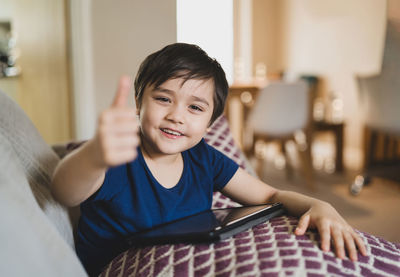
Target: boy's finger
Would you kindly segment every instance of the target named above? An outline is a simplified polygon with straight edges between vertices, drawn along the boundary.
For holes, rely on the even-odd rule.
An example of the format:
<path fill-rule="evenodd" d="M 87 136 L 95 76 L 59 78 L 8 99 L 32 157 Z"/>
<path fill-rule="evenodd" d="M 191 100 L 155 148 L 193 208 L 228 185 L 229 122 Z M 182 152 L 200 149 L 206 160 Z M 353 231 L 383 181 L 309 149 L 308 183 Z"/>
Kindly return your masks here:
<path fill-rule="evenodd" d="M 296 229 L 295 230 L 295 234 L 298 235 L 303 235 L 307 229 L 309 225 L 310 217 L 310 215 L 308 214 L 304 214 L 300 219 L 298 223 L 298 225 Z"/>
<path fill-rule="evenodd" d="M 343 235 L 337 228 L 333 227 L 332 230 L 333 243 L 334 243 L 336 255 L 338 258 L 343 259 L 345 258 L 344 249 L 344 244 Z"/>
<path fill-rule="evenodd" d="M 354 231 L 353 233 L 353 237 L 356 242 L 356 244 L 359 250 L 363 256 L 367 256 L 368 255 L 367 250 L 365 246 L 364 242 L 360 236 Z"/>
<path fill-rule="evenodd" d="M 318 229 L 321 239 L 321 247 L 323 251 L 330 251 L 331 237 L 330 229 L 328 224 L 322 224 L 322 225 L 318 227 Z"/>
<path fill-rule="evenodd" d="M 118 88 L 113 101 L 112 106 L 115 107 L 123 107 L 127 106 L 128 98 L 131 86 L 131 81 L 129 77 L 125 75 L 121 77 L 118 84 Z"/>
<path fill-rule="evenodd" d="M 354 240 L 350 233 L 345 232 L 344 235 L 343 233 L 345 243 L 349 258 L 353 261 L 357 261 L 357 252 Z"/>

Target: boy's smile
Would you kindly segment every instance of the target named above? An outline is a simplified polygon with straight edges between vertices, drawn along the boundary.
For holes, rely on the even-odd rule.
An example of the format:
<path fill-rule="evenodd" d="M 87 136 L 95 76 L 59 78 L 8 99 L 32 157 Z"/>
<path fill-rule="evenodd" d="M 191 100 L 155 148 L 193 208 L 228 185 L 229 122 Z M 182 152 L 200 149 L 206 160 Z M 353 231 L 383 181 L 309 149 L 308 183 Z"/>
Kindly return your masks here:
<path fill-rule="evenodd" d="M 162 128 L 161 130 L 164 134 L 167 137 L 172 139 L 177 138 L 183 136 L 183 134 L 175 130 L 173 130 L 166 128 Z"/>
<path fill-rule="evenodd" d="M 166 81 L 158 87 L 150 86 L 145 88 L 141 104 L 137 103 L 137 110 L 140 122 L 142 139 L 141 143 L 148 155 L 154 158 L 160 156 L 178 154 L 196 145 L 204 135 L 209 124 L 213 113 L 214 103 L 213 104 L 214 86 L 212 79 L 204 80 L 175 78 Z"/>

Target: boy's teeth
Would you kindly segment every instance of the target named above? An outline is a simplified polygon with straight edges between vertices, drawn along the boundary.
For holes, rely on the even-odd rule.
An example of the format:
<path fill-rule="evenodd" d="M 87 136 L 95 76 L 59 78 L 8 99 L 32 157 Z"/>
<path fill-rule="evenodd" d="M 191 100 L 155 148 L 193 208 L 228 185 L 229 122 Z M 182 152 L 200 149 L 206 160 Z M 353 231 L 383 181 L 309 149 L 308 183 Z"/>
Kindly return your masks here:
<path fill-rule="evenodd" d="M 182 134 L 178 132 L 173 131 L 168 129 L 162 129 L 163 131 L 169 134 L 177 136 L 181 136 Z"/>

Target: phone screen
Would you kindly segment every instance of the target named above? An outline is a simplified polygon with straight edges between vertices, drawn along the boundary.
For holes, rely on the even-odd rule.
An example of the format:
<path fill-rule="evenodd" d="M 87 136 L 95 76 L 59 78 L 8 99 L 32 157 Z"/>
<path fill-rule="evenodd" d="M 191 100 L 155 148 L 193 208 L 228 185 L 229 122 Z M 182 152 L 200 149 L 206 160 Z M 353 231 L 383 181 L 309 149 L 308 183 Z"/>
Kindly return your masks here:
<path fill-rule="evenodd" d="M 213 213 L 216 219 L 218 220 L 219 224 L 216 229 L 219 229 L 225 226 L 227 226 L 249 217 L 256 213 L 263 211 L 270 208 L 272 206 L 270 205 L 262 205 L 258 206 L 242 207 L 237 208 L 227 209 L 219 209 L 213 210 Z"/>

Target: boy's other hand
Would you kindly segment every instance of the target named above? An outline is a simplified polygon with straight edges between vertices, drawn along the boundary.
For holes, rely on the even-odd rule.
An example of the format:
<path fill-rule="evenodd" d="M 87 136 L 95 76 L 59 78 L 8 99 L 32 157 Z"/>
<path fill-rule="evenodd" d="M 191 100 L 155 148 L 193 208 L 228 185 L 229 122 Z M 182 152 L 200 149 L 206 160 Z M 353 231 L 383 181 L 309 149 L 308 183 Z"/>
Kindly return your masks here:
<path fill-rule="evenodd" d="M 97 152 L 96 156 L 101 167 L 116 166 L 131 161 L 137 157 L 137 147 L 139 143 L 138 128 L 139 125 L 136 116 L 136 109 L 128 106 L 129 96 L 131 85 L 131 79 L 127 76 L 122 76 L 119 81 L 117 90 L 115 94 L 113 102 L 111 106 L 102 112 L 99 118 L 97 131 L 93 141 L 96 146 Z"/>
<path fill-rule="evenodd" d="M 302 215 L 295 231 L 295 235 L 303 235 L 306 231 L 308 227 L 313 227 L 318 229 L 321 239 L 321 247 L 323 251 L 330 251 L 330 244 L 333 243 L 337 257 L 344 259 L 347 254 L 352 261 L 358 261 L 357 252 L 357 248 L 363 256 L 367 256 L 367 251 L 364 242 L 351 226 L 342 218 L 332 206 L 325 202 L 319 201 L 318 204 L 313 205 L 306 213 Z"/>

